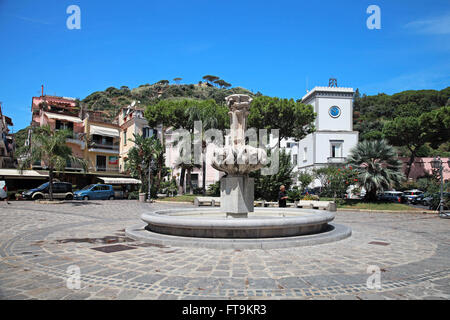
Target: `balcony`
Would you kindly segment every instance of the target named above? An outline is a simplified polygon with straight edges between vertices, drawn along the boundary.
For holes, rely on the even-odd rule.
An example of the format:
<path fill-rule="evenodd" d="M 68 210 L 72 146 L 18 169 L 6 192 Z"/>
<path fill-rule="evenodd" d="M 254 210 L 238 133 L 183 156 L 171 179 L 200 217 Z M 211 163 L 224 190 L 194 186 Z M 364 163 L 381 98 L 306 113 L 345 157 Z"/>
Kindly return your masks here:
<path fill-rule="evenodd" d="M 100 152 L 112 154 L 119 154 L 119 145 L 115 144 L 107 144 L 95 142 L 92 142 L 89 147 L 88 151 L 91 152 Z"/>
<path fill-rule="evenodd" d="M 331 164 L 342 164 L 346 162 L 346 157 L 328 157 L 327 160 L 328 163 Z"/>
<path fill-rule="evenodd" d="M 97 166 L 93 167 L 89 167 L 89 171 L 103 172 L 112 173 L 117 173 L 119 172 L 119 168 L 110 168 L 104 167 Z"/>

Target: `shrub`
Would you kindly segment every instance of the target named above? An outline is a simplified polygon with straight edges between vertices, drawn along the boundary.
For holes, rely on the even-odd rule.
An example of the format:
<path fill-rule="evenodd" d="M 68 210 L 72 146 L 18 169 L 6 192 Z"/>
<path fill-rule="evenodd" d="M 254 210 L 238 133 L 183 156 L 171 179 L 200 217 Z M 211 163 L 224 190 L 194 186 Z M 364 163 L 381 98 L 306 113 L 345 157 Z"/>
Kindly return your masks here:
<path fill-rule="evenodd" d="M 287 195 L 289 200 L 292 201 L 299 201 L 301 198 L 301 190 L 296 186 L 294 186 L 291 190 L 287 191 Z"/>
<path fill-rule="evenodd" d="M 304 196 L 303 196 L 302 200 L 318 200 L 320 199 L 319 196 L 315 195 L 312 195 L 308 194 Z"/>
<path fill-rule="evenodd" d="M 128 200 L 135 200 L 139 199 L 139 192 L 137 191 L 132 191 L 134 192 L 130 192 L 128 196 Z"/>
<path fill-rule="evenodd" d="M 207 195 L 212 196 L 220 196 L 220 181 L 218 181 L 214 183 L 209 185 L 207 191 Z"/>

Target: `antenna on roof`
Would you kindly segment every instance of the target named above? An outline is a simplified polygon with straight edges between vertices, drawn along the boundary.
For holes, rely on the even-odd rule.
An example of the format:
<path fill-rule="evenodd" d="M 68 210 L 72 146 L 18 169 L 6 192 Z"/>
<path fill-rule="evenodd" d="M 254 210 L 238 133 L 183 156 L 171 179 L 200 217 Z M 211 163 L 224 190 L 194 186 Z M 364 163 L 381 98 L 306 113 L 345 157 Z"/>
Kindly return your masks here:
<path fill-rule="evenodd" d="M 329 81 L 329 87 L 338 87 L 337 83 L 337 79 L 335 78 L 330 78 Z"/>

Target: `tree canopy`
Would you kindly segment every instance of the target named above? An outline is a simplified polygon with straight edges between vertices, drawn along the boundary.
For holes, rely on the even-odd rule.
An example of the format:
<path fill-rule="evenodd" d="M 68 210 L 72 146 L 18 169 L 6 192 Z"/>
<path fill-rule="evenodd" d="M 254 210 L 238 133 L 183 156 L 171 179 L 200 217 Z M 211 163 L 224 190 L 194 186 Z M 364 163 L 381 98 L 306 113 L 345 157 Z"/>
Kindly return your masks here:
<path fill-rule="evenodd" d="M 292 137 L 298 140 L 302 139 L 308 134 L 314 132 L 315 128 L 314 126 L 315 114 L 312 105 L 305 105 L 292 99 L 282 99 L 275 97 L 259 96 L 254 98 L 251 105 L 249 117 L 248 116 L 249 127 L 253 127 L 259 129 L 279 129 L 279 136 L 280 140 L 283 138 Z"/>

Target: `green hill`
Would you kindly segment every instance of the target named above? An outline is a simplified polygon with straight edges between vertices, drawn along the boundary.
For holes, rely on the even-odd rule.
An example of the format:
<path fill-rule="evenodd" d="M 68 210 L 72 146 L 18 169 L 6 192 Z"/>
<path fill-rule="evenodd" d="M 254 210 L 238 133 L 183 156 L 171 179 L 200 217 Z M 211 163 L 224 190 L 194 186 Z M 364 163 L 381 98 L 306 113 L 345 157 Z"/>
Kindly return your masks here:
<path fill-rule="evenodd" d="M 120 108 L 128 105 L 134 100 L 140 101 L 140 105 L 144 107 L 149 104 L 156 103 L 161 100 L 183 98 L 190 98 L 204 100 L 209 99 L 213 99 L 218 103 L 223 104 L 226 96 L 237 93 L 248 94 L 252 96 L 255 95 L 248 90 L 240 87 L 236 87 L 228 89 L 220 88 L 207 84 L 203 84 L 203 86 L 191 84 L 175 84 L 169 85 L 161 81 L 154 84 L 145 84 L 131 90 L 125 86 L 119 88 L 110 87 L 103 91 L 98 91 L 91 94 L 81 101 L 84 106 L 89 110 L 104 111 L 107 117 L 112 119 Z"/>

